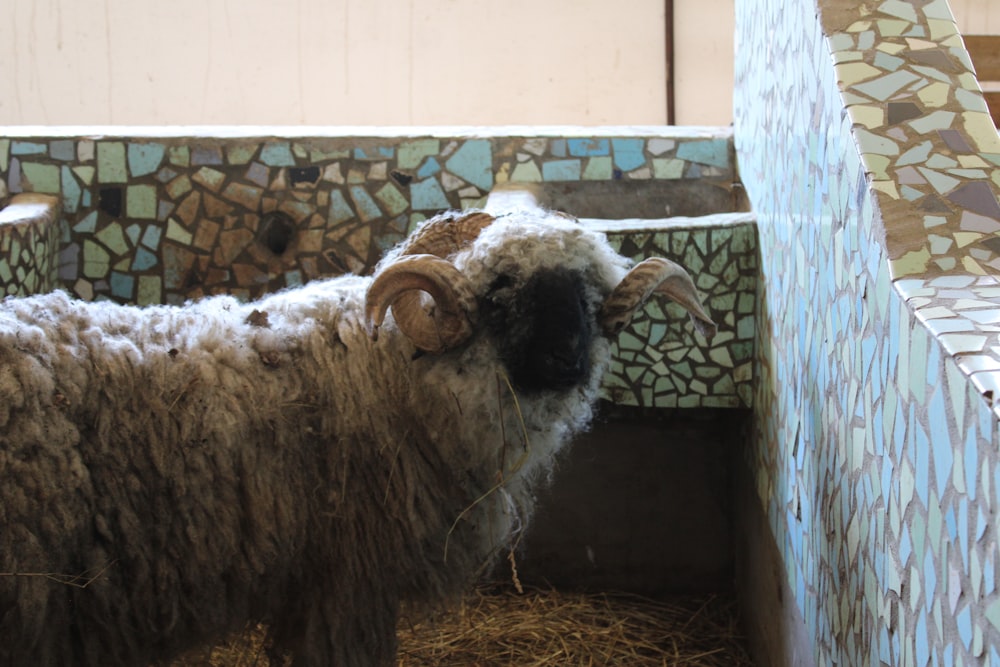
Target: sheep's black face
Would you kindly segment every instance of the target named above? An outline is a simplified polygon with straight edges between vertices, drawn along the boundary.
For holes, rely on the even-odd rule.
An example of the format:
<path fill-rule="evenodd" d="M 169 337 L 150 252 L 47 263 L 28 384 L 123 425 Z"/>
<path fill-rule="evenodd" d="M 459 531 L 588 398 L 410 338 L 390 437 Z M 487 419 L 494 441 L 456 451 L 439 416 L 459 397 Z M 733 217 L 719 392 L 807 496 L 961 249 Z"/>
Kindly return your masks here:
<path fill-rule="evenodd" d="M 487 328 L 495 340 L 512 384 L 518 389 L 527 393 L 568 389 L 585 381 L 591 373 L 590 348 L 596 328 L 592 310 L 587 303 L 581 275 L 567 270 L 544 270 L 536 273 L 519 288 L 509 276 L 501 276 L 493 285 L 482 303 L 482 315 Z"/>

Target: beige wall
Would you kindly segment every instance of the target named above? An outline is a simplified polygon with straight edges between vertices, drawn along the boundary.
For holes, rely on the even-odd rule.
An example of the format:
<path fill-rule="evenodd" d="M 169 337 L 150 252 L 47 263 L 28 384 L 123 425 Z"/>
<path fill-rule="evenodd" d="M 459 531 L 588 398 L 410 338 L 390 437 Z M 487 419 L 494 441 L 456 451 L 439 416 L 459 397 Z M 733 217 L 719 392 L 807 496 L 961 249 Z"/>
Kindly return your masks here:
<path fill-rule="evenodd" d="M 260 0 L 6 0 L 7 18 L 0 26 L 0 124 L 291 124 L 330 125 L 663 124 L 666 116 L 663 0 L 628 0 L 612 4 L 599 0 L 294 0 L 278 3 Z M 676 0 L 678 15 L 691 26 L 678 30 L 676 113 L 680 124 L 728 124 L 731 120 L 732 0 Z"/>
<path fill-rule="evenodd" d="M 966 34 L 1000 34 L 1000 3 L 996 0 L 948 0 L 961 33 Z"/>
<path fill-rule="evenodd" d="M 227 124 L 336 125 L 663 124 L 665 116 L 664 0 L 503 0 L 243 0 L 6 0 L 8 20 L 0 25 L 0 124 Z M 684 125 L 726 125 L 732 121 L 734 0 L 675 0 L 675 121 Z M 995 0 L 949 0 L 963 33 L 1000 33 L 1000 4 Z"/>
<path fill-rule="evenodd" d="M 603 124 L 660 124 L 666 117 L 663 0 L 629 0 L 611 5 L 601 0 L 292 0 L 6 0 L 7 16 L 0 29 L 0 124 Z"/>
<path fill-rule="evenodd" d="M 733 78 L 735 15 L 734 0 L 674 0 L 674 16 L 676 125 L 728 125 L 732 123 Z"/>

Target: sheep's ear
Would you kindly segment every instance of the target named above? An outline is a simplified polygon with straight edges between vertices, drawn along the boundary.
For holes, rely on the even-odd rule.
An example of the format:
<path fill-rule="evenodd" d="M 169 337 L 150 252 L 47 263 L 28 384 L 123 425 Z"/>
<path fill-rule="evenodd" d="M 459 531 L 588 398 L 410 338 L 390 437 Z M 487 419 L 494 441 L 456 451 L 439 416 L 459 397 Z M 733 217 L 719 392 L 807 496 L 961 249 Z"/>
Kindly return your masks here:
<path fill-rule="evenodd" d="M 403 256 L 384 268 L 375 278 L 366 293 L 366 322 L 371 338 L 377 339 L 379 330 L 390 306 L 398 328 L 422 351 L 440 353 L 464 343 L 472 335 L 474 318 L 477 306 L 475 294 L 470 284 L 452 263 L 432 255 L 419 254 Z M 425 292 L 430 299 L 422 297 Z"/>
<path fill-rule="evenodd" d="M 648 258 L 633 267 L 603 303 L 599 317 L 599 322 L 605 334 L 610 337 L 616 335 L 630 323 L 636 311 L 655 293 L 669 297 L 687 310 L 696 329 L 708 339 L 716 333 L 716 326 L 704 309 L 690 275 L 678 264 L 662 258 Z"/>

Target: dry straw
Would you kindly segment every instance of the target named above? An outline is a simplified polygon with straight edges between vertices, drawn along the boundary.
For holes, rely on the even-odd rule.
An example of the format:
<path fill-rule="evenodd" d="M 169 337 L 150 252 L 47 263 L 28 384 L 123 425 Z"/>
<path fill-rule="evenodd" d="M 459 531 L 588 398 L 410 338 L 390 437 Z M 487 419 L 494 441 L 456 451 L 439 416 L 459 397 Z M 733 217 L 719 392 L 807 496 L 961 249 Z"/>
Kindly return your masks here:
<path fill-rule="evenodd" d="M 733 602 L 722 598 L 687 598 L 664 602 L 628 595 L 574 593 L 528 589 L 521 595 L 509 587 L 479 590 L 465 600 L 458 610 L 425 622 L 410 625 L 405 619 L 400 623 L 397 667 L 536 667 L 625 665 L 637 667 L 751 667 L 741 636 Z M 278 667 L 268 661 L 260 647 L 262 633 L 258 630 L 212 652 L 174 663 L 173 667 Z"/>
<path fill-rule="evenodd" d="M 480 591 L 470 597 L 458 612 L 431 623 L 401 629 L 398 667 L 497 667 L 515 664 L 520 667 L 589 666 L 605 665 L 701 667 L 747 666 L 751 664 L 742 645 L 732 604 L 716 598 L 662 602 L 635 596 L 530 590 L 522 594 L 508 589 L 497 591 Z"/>

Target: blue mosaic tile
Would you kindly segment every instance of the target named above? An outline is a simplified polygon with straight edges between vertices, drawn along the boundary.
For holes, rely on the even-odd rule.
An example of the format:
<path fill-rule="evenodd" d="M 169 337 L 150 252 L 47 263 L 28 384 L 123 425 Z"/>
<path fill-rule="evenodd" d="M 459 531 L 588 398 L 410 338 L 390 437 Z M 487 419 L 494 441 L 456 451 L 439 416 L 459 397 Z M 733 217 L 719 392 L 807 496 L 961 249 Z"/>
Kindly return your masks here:
<path fill-rule="evenodd" d="M 445 166 L 449 171 L 484 191 L 490 190 L 493 185 L 492 150 L 489 140 L 466 140 L 452 156 L 447 159 Z"/>
<path fill-rule="evenodd" d="M 612 142 L 614 165 L 619 169 L 626 172 L 634 170 L 646 165 L 646 158 L 643 150 L 645 142 L 641 139 L 613 139 Z"/>
<path fill-rule="evenodd" d="M 351 198 L 355 205 L 355 209 L 363 222 L 369 222 L 380 217 L 382 213 L 378 206 L 363 186 L 352 186 L 350 189 Z"/>
<path fill-rule="evenodd" d="M 437 159 L 432 157 L 432 158 L 427 159 L 417 172 L 417 176 L 422 179 L 426 179 L 437 174 L 441 171 L 441 167 Z"/>
<path fill-rule="evenodd" d="M 542 173 L 544 181 L 576 181 L 581 179 L 581 165 L 579 160 L 559 160 L 557 161 L 548 161 L 542 165 Z"/>
<path fill-rule="evenodd" d="M 266 143 L 261 150 L 260 156 L 260 160 L 264 165 L 272 167 L 295 166 L 295 160 L 292 154 L 290 143 L 286 142 L 273 142 L 271 143 Z"/>
<path fill-rule="evenodd" d="M 269 171 L 266 166 L 258 162 L 252 162 L 247 168 L 245 173 L 247 180 L 261 187 L 267 187 L 269 184 Z M 174 178 L 171 175 L 171 180 Z"/>
<path fill-rule="evenodd" d="M 446 195 L 437 180 L 433 178 L 411 183 L 410 187 L 411 205 L 414 210 L 421 210 L 434 211 L 445 210 L 449 208 L 449 204 Z"/>
<path fill-rule="evenodd" d="M 340 190 L 331 191 L 329 209 L 329 221 L 331 225 L 335 226 L 354 217 L 355 213 Z"/>
<path fill-rule="evenodd" d="M 201 166 L 220 165 L 224 163 L 223 151 L 221 146 L 195 146 L 190 153 L 190 164 L 196 166 Z"/>
<path fill-rule="evenodd" d="M 18 158 L 11 158 L 9 162 L 7 177 L 7 182 L 8 192 L 13 193 L 18 193 L 22 192 L 20 161 Z"/>
<path fill-rule="evenodd" d="M 134 296 L 133 292 L 135 281 L 133 276 L 116 272 L 111 272 L 111 293 L 117 297 L 124 299 L 132 300 Z"/>
<path fill-rule="evenodd" d="M 63 166 L 60 172 L 61 180 L 62 207 L 68 213 L 75 213 L 80 205 L 82 190 L 70 168 Z"/>
<path fill-rule="evenodd" d="M 19 156 L 42 155 L 47 153 L 48 149 L 47 144 L 28 141 L 13 141 L 10 146 L 10 154 Z"/>
<path fill-rule="evenodd" d="M 97 223 L 98 215 L 96 211 L 94 211 L 89 213 L 73 226 L 73 230 L 79 233 L 86 234 L 91 234 L 95 232 Z"/>
<path fill-rule="evenodd" d="M 594 139 L 574 138 L 567 140 L 567 146 L 569 151 L 569 155 L 575 157 L 585 157 L 610 156 L 610 141 L 607 139 Z"/>
<path fill-rule="evenodd" d="M 145 271 L 157 265 L 158 261 L 156 255 L 145 248 L 138 248 L 131 266 L 131 271 Z"/>
<path fill-rule="evenodd" d="M 142 144 L 130 143 L 128 147 L 128 160 L 129 170 L 132 177 L 137 177 L 149 174 L 155 173 L 158 169 L 164 158 L 166 150 L 164 145 L 158 144 Z"/>
<path fill-rule="evenodd" d="M 68 139 L 54 140 L 49 142 L 48 154 L 54 160 L 70 162 L 76 160 L 76 141 Z"/>
<path fill-rule="evenodd" d="M 124 233 L 129 240 L 131 246 L 135 246 L 138 242 L 141 234 L 141 229 L 138 223 L 134 223 L 127 226 Z"/>
<path fill-rule="evenodd" d="M 687 142 L 678 147 L 677 154 L 679 158 L 717 167 L 723 167 L 727 165 L 729 160 L 728 152 L 729 148 L 728 142 L 722 142 L 714 140 Z"/>
<path fill-rule="evenodd" d="M 391 146 L 378 146 L 376 147 L 360 147 L 355 149 L 354 154 L 355 159 L 360 160 L 385 160 L 392 159 L 395 154 L 395 148 Z"/>

